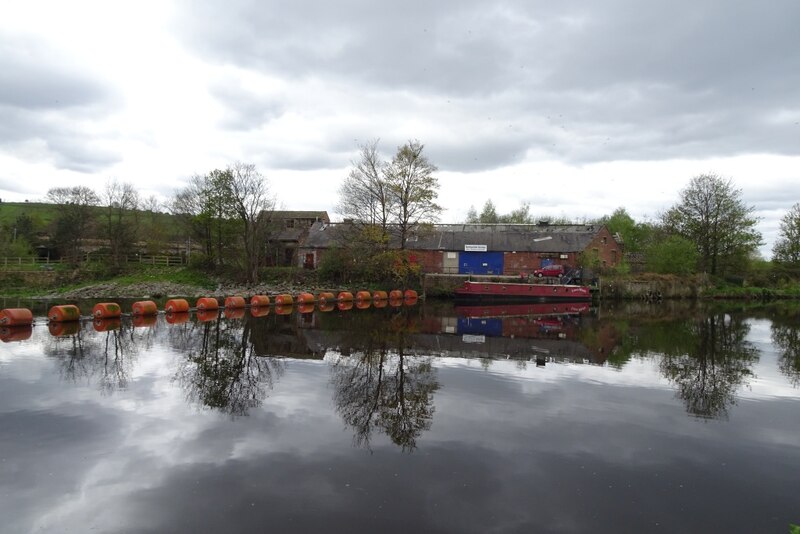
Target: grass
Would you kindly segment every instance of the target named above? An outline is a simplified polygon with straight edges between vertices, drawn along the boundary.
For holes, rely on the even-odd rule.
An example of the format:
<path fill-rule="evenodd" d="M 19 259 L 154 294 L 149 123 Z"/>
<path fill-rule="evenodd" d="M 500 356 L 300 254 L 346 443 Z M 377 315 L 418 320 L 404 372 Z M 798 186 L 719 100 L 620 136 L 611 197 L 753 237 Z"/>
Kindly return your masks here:
<path fill-rule="evenodd" d="M 32 219 L 34 230 L 38 230 L 47 227 L 56 219 L 58 212 L 58 206 L 47 203 L 14 203 L 4 202 L 0 204 L 0 227 L 7 226 L 12 227 L 20 215 L 26 214 Z"/>
<path fill-rule="evenodd" d="M 793 299 L 800 298 L 800 282 L 779 287 L 767 287 L 745 286 L 720 285 L 711 288 L 703 295 L 712 298 L 753 299 L 782 299 L 786 298 Z"/>
<path fill-rule="evenodd" d="M 186 267 L 176 267 L 142 266 L 133 271 L 112 277 L 106 281 L 116 283 L 122 285 L 129 285 L 143 283 L 166 282 L 196 286 L 208 289 L 212 288 L 216 286 L 216 281 L 207 274 L 197 270 Z"/>
<path fill-rule="evenodd" d="M 97 284 L 111 283 L 123 286 L 152 283 L 172 283 L 211 289 L 216 286 L 217 281 L 205 273 L 186 267 L 137 266 L 136 269 L 117 274 L 112 273 L 106 268 L 93 266 L 92 268 L 79 270 L 68 273 L 60 273 L 51 281 L 44 283 L 28 280 L 21 275 L 14 273 L 7 275 L 0 284 L 2 288 L 0 292 L 3 296 L 26 297 L 32 297 L 52 292 L 63 293 Z"/>

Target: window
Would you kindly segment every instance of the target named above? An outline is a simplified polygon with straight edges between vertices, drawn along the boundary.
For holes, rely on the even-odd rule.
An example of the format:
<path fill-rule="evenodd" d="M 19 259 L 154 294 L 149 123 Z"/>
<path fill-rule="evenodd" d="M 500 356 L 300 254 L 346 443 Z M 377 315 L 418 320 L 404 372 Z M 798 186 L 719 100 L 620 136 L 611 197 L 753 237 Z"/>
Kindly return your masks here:
<path fill-rule="evenodd" d="M 294 219 L 287 219 L 285 222 L 285 227 L 288 228 L 294 228 L 295 224 L 295 223 Z"/>
<path fill-rule="evenodd" d="M 607 237 L 605 236 L 603 236 L 601 240 L 603 245 L 606 245 L 607 243 Z"/>

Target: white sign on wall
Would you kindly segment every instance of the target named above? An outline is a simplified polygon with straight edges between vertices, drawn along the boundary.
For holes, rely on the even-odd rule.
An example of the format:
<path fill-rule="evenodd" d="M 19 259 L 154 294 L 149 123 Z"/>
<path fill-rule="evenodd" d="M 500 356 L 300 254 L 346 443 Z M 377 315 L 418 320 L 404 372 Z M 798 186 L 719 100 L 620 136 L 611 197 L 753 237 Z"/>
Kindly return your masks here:
<path fill-rule="evenodd" d="M 467 244 L 465 244 L 464 249 L 465 251 L 478 252 L 486 252 L 488 249 L 487 245 Z"/>

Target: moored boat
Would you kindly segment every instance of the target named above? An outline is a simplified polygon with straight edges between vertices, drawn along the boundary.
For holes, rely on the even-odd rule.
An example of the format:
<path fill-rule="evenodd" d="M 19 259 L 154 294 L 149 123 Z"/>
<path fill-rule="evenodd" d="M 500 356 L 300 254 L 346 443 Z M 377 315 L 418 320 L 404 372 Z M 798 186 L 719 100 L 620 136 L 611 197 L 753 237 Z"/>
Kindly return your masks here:
<path fill-rule="evenodd" d="M 467 280 L 454 291 L 455 297 L 459 301 L 502 302 L 527 302 L 572 301 L 588 301 L 592 299 L 591 289 L 587 286 L 567 284 L 541 284 L 521 282 L 494 282 L 472 281 Z"/>

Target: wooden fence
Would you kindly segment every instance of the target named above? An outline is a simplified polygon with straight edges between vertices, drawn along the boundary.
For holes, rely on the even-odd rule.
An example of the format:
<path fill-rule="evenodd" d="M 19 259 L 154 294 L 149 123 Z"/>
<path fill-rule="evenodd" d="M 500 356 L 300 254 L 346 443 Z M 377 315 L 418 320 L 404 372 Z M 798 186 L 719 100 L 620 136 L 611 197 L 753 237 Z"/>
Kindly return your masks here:
<path fill-rule="evenodd" d="M 35 257 L 0 257 L 0 270 L 9 271 L 52 270 L 58 265 L 68 263 L 66 260 Z M 158 266 L 175 266 L 187 264 L 185 257 L 178 255 L 155 255 L 133 254 L 125 257 L 125 262 L 129 264 L 136 263 Z M 108 262 L 112 260 L 110 255 L 89 253 L 82 256 L 78 263 L 93 262 Z"/>

